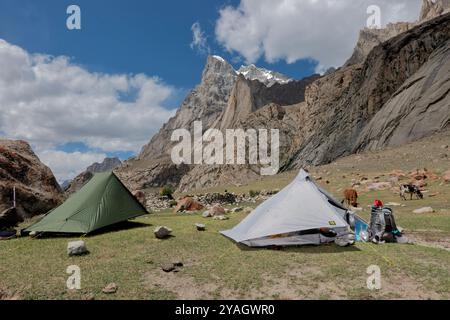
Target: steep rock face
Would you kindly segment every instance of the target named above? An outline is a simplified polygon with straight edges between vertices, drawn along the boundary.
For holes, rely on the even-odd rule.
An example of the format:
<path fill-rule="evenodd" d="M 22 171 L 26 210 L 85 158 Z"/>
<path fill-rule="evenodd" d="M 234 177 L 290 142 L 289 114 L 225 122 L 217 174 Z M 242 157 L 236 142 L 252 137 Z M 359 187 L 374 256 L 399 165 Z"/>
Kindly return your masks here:
<path fill-rule="evenodd" d="M 81 173 L 76 177 L 68 184 L 66 188 L 64 188 L 66 195 L 70 195 L 76 192 L 82 188 L 85 184 L 91 180 L 95 173 L 99 173 L 111 171 L 115 169 L 120 166 L 122 162 L 118 158 L 106 158 L 100 163 L 95 163 L 89 166 L 85 171 Z"/>
<path fill-rule="evenodd" d="M 236 72 L 233 67 L 220 57 L 209 56 L 203 73 L 201 82 L 186 98 L 174 117 L 170 119 L 141 151 L 137 158 L 127 161 L 116 171 L 119 177 L 133 190 L 150 187 L 155 187 L 167 184 L 172 185 L 177 185 L 181 178 L 189 169 L 186 165 L 177 166 L 172 163 L 170 156 L 171 150 L 175 143 L 171 142 L 171 136 L 174 129 L 182 129 L 193 130 L 193 122 L 202 120 L 204 128 L 209 128 L 217 118 L 225 107 L 237 76 Z"/>
<path fill-rule="evenodd" d="M 446 13 L 450 12 L 450 0 L 422 0 L 422 6 L 419 21 L 415 22 L 407 22 L 389 23 L 385 28 L 377 29 L 366 28 L 360 31 L 358 42 L 350 59 L 346 62 L 344 66 L 347 66 L 364 62 L 369 53 L 378 45 L 411 29 L 427 21 L 438 17 Z"/>
<path fill-rule="evenodd" d="M 360 31 L 358 42 L 350 59 L 346 62 L 344 66 L 347 66 L 355 64 L 363 63 L 366 58 L 371 51 L 378 45 L 414 27 L 414 23 L 402 22 L 397 23 L 391 23 L 386 26 L 386 28 L 378 29 L 374 29 L 366 28 Z"/>
<path fill-rule="evenodd" d="M 34 153 L 29 144 L 23 141 L 18 141 L 4 140 L 0 139 L 0 213 L 13 206 L 13 187 L 16 187 L 16 197 L 17 209 L 14 213 L 14 217 L 0 217 L 0 228 L 5 227 L 5 218 L 11 226 L 24 218 L 40 214 L 44 214 L 58 205 L 62 199 L 62 192 L 53 174 L 50 169 L 40 162 L 39 158 Z"/>
<path fill-rule="evenodd" d="M 154 158 L 165 154 L 171 147 L 170 138 L 173 130 L 183 128 L 189 130 L 193 129 L 193 122 L 201 120 L 205 127 L 209 127 L 213 123 L 224 108 L 228 100 L 229 95 L 236 79 L 236 73 L 232 66 L 224 60 L 214 56 L 209 56 L 203 73 L 201 82 L 187 97 L 184 101 L 174 117 L 170 119 L 142 150 L 137 159 Z"/>
<path fill-rule="evenodd" d="M 362 65 L 350 66 L 324 78 L 313 84 L 306 92 L 307 108 L 300 134 L 305 140 L 288 168 L 297 168 L 307 164 L 317 165 L 330 162 L 341 156 L 349 154 L 354 148 L 356 142 L 364 128 L 383 107 L 400 87 L 428 61 L 433 52 L 447 42 L 450 36 L 450 13 L 422 24 L 374 48 Z M 351 73 L 348 86 L 342 85 L 340 80 L 336 83 L 336 78 L 347 72 Z M 322 88 L 331 85 L 330 97 L 326 97 L 328 92 Z M 338 95 L 332 88 L 336 85 L 342 86 L 337 88 Z"/>
<path fill-rule="evenodd" d="M 273 103 L 284 106 L 291 105 L 305 101 L 305 88 L 320 77 L 319 75 L 314 75 L 298 81 L 291 81 L 284 84 L 276 83 L 269 87 L 257 80 L 248 80 L 240 75 L 237 80 L 230 95 L 227 105 L 212 127 L 222 130 L 232 128 L 236 128 L 239 121 L 245 119 L 251 114 L 266 105 Z"/>
<path fill-rule="evenodd" d="M 436 18 L 437 17 L 450 11 L 450 0 L 423 0 L 423 3 L 420 15 L 420 21 L 424 21 Z"/>
<path fill-rule="evenodd" d="M 441 131 L 450 126 L 450 40 L 432 54 L 424 65 L 398 89 L 390 99 L 364 129 L 356 144 L 355 151 L 378 149 L 388 146 L 397 146 L 409 142 L 420 139 L 433 133 Z"/>
<path fill-rule="evenodd" d="M 117 170 L 117 174 L 132 190 L 162 186 L 167 184 L 177 186 L 182 178 L 196 166 L 192 165 L 173 165 L 170 155 L 172 148 L 176 143 L 169 140 L 174 129 L 186 129 L 193 133 L 193 121 L 202 121 L 204 131 L 210 128 L 224 129 L 235 128 L 238 122 L 268 104 L 275 103 L 282 105 L 290 105 L 304 101 L 305 87 L 321 76 L 315 75 L 299 81 L 277 81 L 278 77 L 285 77 L 272 72 L 268 78 L 272 75 L 270 86 L 258 80 L 249 80 L 244 75 L 237 72 L 224 60 L 215 56 L 210 56 L 203 73 L 201 84 L 191 92 L 173 118 L 171 118 L 143 149 L 137 158 L 127 161 Z M 267 70 L 250 67 L 248 77 L 256 76 L 250 71 L 259 73 L 269 72 Z M 191 179 L 199 179 L 199 168 L 190 175 Z M 206 166 L 201 165 L 202 170 L 207 170 Z M 211 177 L 204 176 L 203 180 Z"/>
<path fill-rule="evenodd" d="M 97 162 L 89 166 L 86 170 L 86 171 L 94 173 L 99 173 L 111 171 L 120 166 L 122 162 L 119 158 L 115 157 L 113 158 L 105 158 L 101 163 L 97 163 Z"/>
<path fill-rule="evenodd" d="M 278 129 L 280 138 L 280 162 L 283 167 L 293 155 L 293 151 L 298 144 L 294 143 L 299 125 L 299 116 L 302 104 L 305 98 L 305 88 L 321 76 L 316 75 L 297 81 L 291 81 L 284 84 L 276 83 L 269 87 L 259 81 L 246 79 L 243 75 L 239 75 L 231 93 L 226 107 L 211 128 L 217 128 L 224 133 L 226 129 L 270 129 Z M 178 190 L 183 192 L 188 190 L 227 184 L 240 184 L 260 177 L 260 165 L 201 165 L 191 166 L 191 170 L 181 179 Z M 226 149 L 227 141 L 224 141 Z"/>
<path fill-rule="evenodd" d="M 299 145 L 299 140 L 297 134 L 297 130 L 301 121 L 302 110 L 305 106 L 304 102 L 290 106 L 282 106 L 272 103 L 261 108 L 245 117 L 240 119 L 235 123 L 235 127 L 245 130 L 252 129 L 278 129 L 280 141 L 280 167 L 285 166 L 294 154 Z M 261 166 L 258 164 L 252 165 L 248 164 L 244 165 L 235 165 L 201 165 L 195 166 L 181 179 L 178 190 L 182 192 L 209 187 L 223 185 L 238 185 L 261 178 L 260 170 Z M 248 158 L 248 144 L 245 151 Z"/>

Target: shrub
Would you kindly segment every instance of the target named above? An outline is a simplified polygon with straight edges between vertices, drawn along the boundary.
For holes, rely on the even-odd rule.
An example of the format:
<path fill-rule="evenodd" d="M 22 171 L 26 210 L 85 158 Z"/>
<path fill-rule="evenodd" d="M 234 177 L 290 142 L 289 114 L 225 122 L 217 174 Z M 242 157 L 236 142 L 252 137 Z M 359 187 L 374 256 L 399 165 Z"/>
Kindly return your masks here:
<path fill-rule="evenodd" d="M 249 193 L 250 197 L 253 197 L 251 198 L 258 196 L 260 193 L 260 191 L 250 190 Z"/>
<path fill-rule="evenodd" d="M 175 207 L 177 205 L 177 201 L 173 199 L 169 202 L 170 207 Z"/>
<path fill-rule="evenodd" d="M 166 196 L 170 199 L 173 199 L 173 195 L 174 191 L 170 186 L 164 186 L 160 191 L 160 195 L 162 196 Z"/>

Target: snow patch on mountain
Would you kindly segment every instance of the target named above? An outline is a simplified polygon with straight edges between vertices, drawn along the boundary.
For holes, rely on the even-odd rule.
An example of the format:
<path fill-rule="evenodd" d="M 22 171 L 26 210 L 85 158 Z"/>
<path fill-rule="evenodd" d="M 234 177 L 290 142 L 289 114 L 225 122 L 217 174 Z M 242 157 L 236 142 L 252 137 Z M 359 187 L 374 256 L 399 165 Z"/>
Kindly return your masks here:
<path fill-rule="evenodd" d="M 248 66 L 241 66 L 237 73 L 243 75 L 246 79 L 251 80 L 257 80 L 263 83 L 267 86 L 270 87 L 277 83 L 280 84 L 285 84 L 294 80 L 280 73 L 273 71 L 268 70 L 264 68 L 259 68 L 252 64 Z"/>

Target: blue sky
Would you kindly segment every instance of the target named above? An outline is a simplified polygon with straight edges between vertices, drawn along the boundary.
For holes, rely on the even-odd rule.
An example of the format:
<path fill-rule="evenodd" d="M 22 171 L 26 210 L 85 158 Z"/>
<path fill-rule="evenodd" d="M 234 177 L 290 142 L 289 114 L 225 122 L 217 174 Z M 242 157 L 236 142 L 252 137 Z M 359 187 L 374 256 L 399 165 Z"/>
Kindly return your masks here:
<path fill-rule="evenodd" d="M 165 81 L 179 88 L 190 89 L 199 82 L 205 61 L 205 55 L 199 54 L 190 48 L 192 38 L 191 25 L 198 21 L 208 37 L 211 54 L 218 54 L 231 62 L 233 57 L 214 40 L 215 23 L 219 16 L 219 10 L 226 5 L 237 5 L 240 1 L 232 0 L 225 1 L 209 0 L 178 1 L 108 0 L 79 0 L 75 1 L 55 0 L 1 0 L 0 5 L 0 37 L 33 53 L 45 53 L 57 56 L 62 55 L 72 57 L 74 62 L 82 65 L 94 72 L 115 73 L 142 73 L 159 76 Z M 314 65 L 306 60 L 290 65 L 282 61 L 274 64 L 269 64 L 260 59 L 257 64 L 285 73 L 298 79 L 314 72 Z M 67 16 L 65 10 L 71 4 L 76 4 L 80 6 L 82 14 L 82 31 L 70 31 L 65 26 Z M 243 62 L 234 64 L 238 68 Z"/>
<path fill-rule="evenodd" d="M 332 66 L 338 67 L 350 56 L 361 28 L 365 27 L 368 5 L 377 4 L 381 7 L 383 25 L 389 22 L 414 20 L 418 14 L 421 0 L 341 0 L 338 5 L 332 5 L 327 1 L 285 0 L 194 0 L 190 1 L 98 0 L 0 0 L 0 63 L 3 67 L 0 77 L 0 134 L 11 139 L 23 139 L 29 141 L 41 159 L 52 168 L 59 180 L 70 178 L 94 161 L 99 161 L 106 156 L 119 156 L 122 160 L 137 153 L 140 149 L 173 113 L 191 89 L 199 83 L 208 52 L 223 57 L 237 68 L 244 64 L 252 63 L 299 79 Z M 66 25 L 66 8 L 74 3 L 81 8 L 81 30 L 67 30 Z M 203 49 L 192 45 L 193 37 L 192 25 L 196 23 L 200 26 Z"/>

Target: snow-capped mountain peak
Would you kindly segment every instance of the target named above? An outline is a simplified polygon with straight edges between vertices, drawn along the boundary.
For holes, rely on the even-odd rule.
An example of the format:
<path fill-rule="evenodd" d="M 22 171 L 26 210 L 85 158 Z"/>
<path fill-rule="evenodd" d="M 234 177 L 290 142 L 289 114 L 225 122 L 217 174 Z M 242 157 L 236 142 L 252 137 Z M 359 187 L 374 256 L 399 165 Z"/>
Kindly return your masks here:
<path fill-rule="evenodd" d="M 293 81 L 293 80 L 286 76 L 277 72 L 271 71 L 264 68 L 258 68 L 253 64 L 246 66 L 241 66 L 237 73 L 243 75 L 246 79 L 253 80 L 257 80 L 263 83 L 269 87 L 276 83 L 283 84 Z"/>

